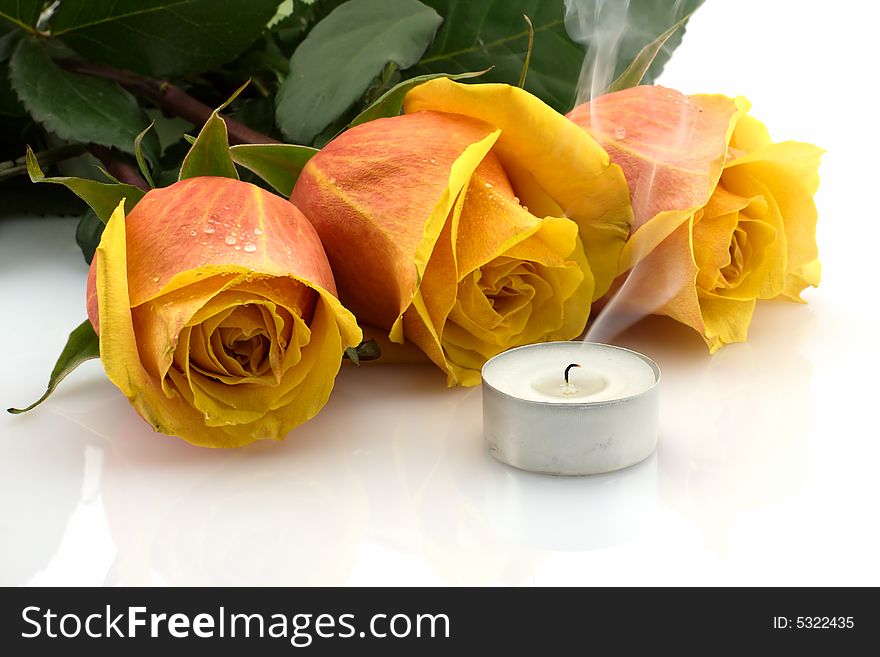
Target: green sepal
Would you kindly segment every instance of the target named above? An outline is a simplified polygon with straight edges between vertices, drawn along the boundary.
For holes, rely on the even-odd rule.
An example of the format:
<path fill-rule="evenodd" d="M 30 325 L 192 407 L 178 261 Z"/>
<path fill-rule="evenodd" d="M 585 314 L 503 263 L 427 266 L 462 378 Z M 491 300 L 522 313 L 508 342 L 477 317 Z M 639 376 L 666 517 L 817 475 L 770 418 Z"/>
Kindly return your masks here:
<path fill-rule="evenodd" d="M 29 177 L 33 183 L 51 183 L 63 185 L 72 191 L 90 206 L 102 222 L 106 224 L 110 216 L 124 197 L 126 213 L 130 212 L 136 204 L 144 195 L 144 191 L 136 187 L 121 183 L 103 183 L 87 179 L 71 177 L 46 177 L 40 167 L 38 161 L 31 148 L 27 147 L 26 162 Z"/>
<path fill-rule="evenodd" d="M 14 414 L 20 414 L 31 410 L 47 399 L 53 392 L 64 378 L 84 362 L 100 357 L 99 338 L 95 332 L 89 320 L 86 320 L 71 332 L 67 342 L 51 373 L 46 392 L 37 400 L 29 406 L 22 408 L 8 408 L 7 412 Z"/>
<path fill-rule="evenodd" d="M 225 121 L 219 116 L 219 112 L 226 108 L 248 86 L 249 80 L 236 90 L 224 103 L 214 110 L 202 128 L 184 159 L 180 169 L 179 180 L 204 176 L 213 176 L 240 179 L 231 155 Z"/>
<path fill-rule="evenodd" d="M 305 146 L 286 144 L 243 144 L 230 147 L 229 151 L 233 161 L 254 173 L 288 199 L 291 195 L 293 188 L 302 170 L 306 164 L 319 150 Z"/>

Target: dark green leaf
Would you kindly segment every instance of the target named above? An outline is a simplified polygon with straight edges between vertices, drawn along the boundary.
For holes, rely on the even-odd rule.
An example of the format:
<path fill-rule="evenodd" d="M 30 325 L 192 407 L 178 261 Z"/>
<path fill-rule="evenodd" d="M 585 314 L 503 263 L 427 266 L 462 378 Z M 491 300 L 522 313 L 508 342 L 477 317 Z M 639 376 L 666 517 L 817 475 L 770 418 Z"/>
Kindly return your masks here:
<path fill-rule="evenodd" d="M 584 54 L 583 48 L 570 39 L 565 29 L 564 5 L 563 1 L 509 0 L 486 0 L 482 2 L 467 0 L 423 0 L 444 17 L 444 22 L 432 46 L 411 73 L 417 75 L 444 71 L 455 73 L 495 67 L 482 79 L 487 82 L 501 82 L 516 86 L 528 51 L 529 29 L 522 17 L 528 15 L 534 27 L 534 45 L 525 88 L 559 111 L 567 111 L 571 108 Z"/>
<path fill-rule="evenodd" d="M 83 143 L 95 143 L 133 154 L 135 138 L 150 122 L 134 97 L 116 84 L 105 80 L 71 73 L 58 66 L 49 56 L 42 44 L 37 39 L 30 38 L 20 41 L 11 60 L 11 81 L 19 99 L 34 119 L 63 139 Z M 145 151 L 152 162 L 158 161 L 158 142 L 153 134 L 144 141 Z"/>
<path fill-rule="evenodd" d="M 28 147 L 27 156 L 27 169 L 32 182 L 37 183 L 44 182 L 64 185 L 82 199 L 93 209 L 100 220 L 105 223 L 124 197 L 126 201 L 125 208 L 127 214 L 131 211 L 136 203 L 144 196 L 144 192 L 136 187 L 119 183 L 102 183 L 87 179 L 68 177 L 45 177 L 32 150 Z"/>
<path fill-rule="evenodd" d="M 232 146 L 229 150 L 233 161 L 256 174 L 284 196 L 289 197 L 300 173 L 307 162 L 318 150 L 310 147 L 286 144 L 248 144 Z"/>
<path fill-rule="evenodd" d="M 345 350 L 344 357 L 352 361 L 355 365 L 359 366 L 362 361 L 366 361 L 375 360 L 381 357 L 381 352 L 379 346 L 374 340 L 370 339 L 362 342 L 356 347 L 350 347 Z"/>
<path fill-rule="evenodd" d="M 231 60 L 256 40 L 275 13 L 280 0 L 229 0 L 219 3 L 215 0 L 64 0 L 50 21 L 52 35 L 61 37 L 69 46 L 89 59 L 159 77 L 199 73 Z"/>
<path fill-rule="evenodd" d="M 194 127 L 192 123 L 176 117 L 166 117 L 160 110 L 154 109 L 147 109 L 146 112 L 149 119 L 155 127 L 155 131 L 160 145 L 160 149 L 164 156 L 166 150 L 173 146 L 181 143 L 183 139 L 183 135 L 190 131 L 194 131 Z"/>
<path fill-rule="evenodd" d="M 7 409 L 9 413 L 18 414 L 26 412 L 32 409 L 49 397 L 63 379 L 81 364 L 86 361 L 100 357 L 99 339 L 90 322 L 86 320 L 71 332 L 67 342 L 52 371 L 46 392 L 35 402 L 24 408 L 11 408 Z"/>
<path fill-rule="evenodd" d="M 347 0 L 316 0 L 312 2 L 307 2 L 295 0 L 292 13 L 278 22 L 271 25 L 271 32 L 279 44 L 281 49 L 289 59 L 295 49 L 302 41 L 315 24 Z"/>
<path fill-rule="evenodd" d="M 681 19 L 666 31 L 645 46 L 627 68 L 612 84 L 608 89 L 609 93 L 637 86 L 641 83 L 659 54 L 667 42 L 679 29 L 683 29 L 686 22 L 690 18 L 690 14 Z"/>
<path fill-rule="evenodd" d="M 43 6 L 44 0 L 0 0 L 0 18 L 18 27 L 31 32 L 36 32 L 35 28 Z"/>
<path fill-rule="evenodd" d="M 672 3 L 667 0 L 631 0 L 627 5 L 623 3 L 604 3 L 600 0 L 572 0 L 572 9 L 566 21 L 571 37 L 587 47 L 593 45 L 602 52 L 609 52 L 609 46 L 617 46 L 616 60 L 603 67 L 605 74 L 596 84 L 598 90 L 619 78 L 638 56 L 642 49 L 684 18 L 689 17 L 705 0 L 680 0 Z M 642 80 L 643 84 L 652 84 L 675 49 L 681 42 L 684 32 L 684 24 L 680 29 L 674 31 L 657 53 Z M 579 101 L 588 100 L 592 81 L 589 68 L 585 66 L 585 76 L 580 82 L 582 90 Z M 620 34 L 611 44 L 607 43 L 608 34 Z M 601 30 L 597 32 L 597 14 Z"/>
<path fill-rule="evenodd" d="M 229 105 L 244 89 L 248 83 L 244 83 L 232 96 L 213 112 L 201 130 L 183 161 L 180 171 L 179 180 L 203 176 L 214 176 L 240 179 L 231 155 L 226 125 L 223 119 L 219 117 L 219 112 Z"/>
<path fill-rule="evenodd" d="M 437 73 L 414 77 L 399 83 L 383 95 L 363 111 L 348 124 L 347 129 L 366 122 L 381 118 L 397 116 L 401 111 L 406 94 L 414 88 L 435 78 L 446 77 L 456 80 L 479 77 L 487 73 L 489 69 L 483 71 L 454 74 Z"/>
<path fill-rule="evenodd" d="M 98 245 L 105 226 L 104 222 L 100 220 L 93 210 L 89 209 L 80 219 L 76 231 L 76 241 L 82 252 L 85 260 L 87 264 L 91 263 L 93 256 Z"/>
<path fill-rule="evenodd" d="M 416 0 L 349 0 L 331 13 L 314 28 L 296 50 L 291 58 L 289 76 L 282 85 L 276 100 L 276 121 L 286 138 L 298 143 L 310 143 L 325 128 L 344 113 L 365 91 L 374 77 L 391 61 L 403 70 L 412 66 L 429 45 L 442 19 L 433 10 Z"/>

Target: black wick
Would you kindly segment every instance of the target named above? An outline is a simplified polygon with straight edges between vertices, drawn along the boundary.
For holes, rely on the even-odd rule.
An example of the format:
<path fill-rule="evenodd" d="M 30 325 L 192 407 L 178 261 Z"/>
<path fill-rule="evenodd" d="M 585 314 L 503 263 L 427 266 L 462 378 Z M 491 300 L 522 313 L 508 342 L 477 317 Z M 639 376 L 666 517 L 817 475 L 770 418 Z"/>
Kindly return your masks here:
<path fill-rule="evenodd" d="M 569 385 L 569 378 L 570 370 L 574 368 L 581 368 L 581 364 L 573 363 L 567 366 L 564 371 L 564 380 L 566 385 Z"/>

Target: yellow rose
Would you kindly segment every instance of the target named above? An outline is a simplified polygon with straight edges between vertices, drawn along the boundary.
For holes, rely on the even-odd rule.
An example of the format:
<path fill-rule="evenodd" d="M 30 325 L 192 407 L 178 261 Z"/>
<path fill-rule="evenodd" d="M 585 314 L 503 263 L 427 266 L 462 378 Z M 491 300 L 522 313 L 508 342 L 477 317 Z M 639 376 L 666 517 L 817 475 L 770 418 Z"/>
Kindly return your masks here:
<path fill-rule="evenodd" d="M 333 277 L 316 233 L 299 211 L 283 199 L 250 184 L 227 178 L 202 177 L 189 179 L 147 193 L 126 218 L 121 203 L 108 222 L 90 269 L 87 297 L 88 315 L 100 338 L 101 359 L 108 377 L 129 399 L 133 406 L 155 429 L 205 447 L 235 447 L 260 439 L 281 439 L 291 429 L 314 416 L 328 399 L 345 348 L 359 344 L 361 334 L 352 315 L 337 301 Z"/>
<path fill-rule="evenodd" d="M 481 367 L 487 359 L 508 348 L 533 342 L 572 339 L 583 331 L 592 300 L 605 293 L 616 275 L 616 264 L 632 220 L 624 174 L 590 137 L 535 97 L 517 88 L 499 84 L 463 85 L 441 78 L 416 87 L 406 98 L 406 114 L 357 126 L 338 137 L 307 163 L 290 198 L 314 224 L 323 241 L 344 302 L 363 323 L 382 328 L 394 343 L 413 342 L 447 375 L 448 384 L 477 385 Z"/>
<path fill-rule="evenodd" d="M 817 215 L 813 198 L 819 183 L 817 170 L 822 151 L 813 145 L 795 142 L 773 143 L 764 125 L 747 114 L 750 107 L 748 100 L 717 95 L 687 95 L 657 86 L 642 86 L 604 96 L 574 109 L 568 116 L 592 135 L 624 170 L 632 192 L 635 217 L 632 234 L 621 256 L 620 273 L 633 269 L 627 284 L 625 301 L 639 311 L 670 316 L 698 331 L 713 353 L 726 343 L 745 341 L 757 299 L 784 297 L 798 301 L 803 288 L 819 285 L 820 271 L 815 235 Z"/>

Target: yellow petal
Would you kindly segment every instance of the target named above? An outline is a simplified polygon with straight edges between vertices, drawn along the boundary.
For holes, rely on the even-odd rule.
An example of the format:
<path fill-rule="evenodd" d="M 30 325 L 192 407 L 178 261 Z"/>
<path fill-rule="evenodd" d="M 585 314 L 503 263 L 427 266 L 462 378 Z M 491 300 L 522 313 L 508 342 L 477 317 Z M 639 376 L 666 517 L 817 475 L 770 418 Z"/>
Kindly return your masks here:
<path fill-rule="evenodd" d="M 736 300 L 718 296 L 710 292 L 699 290 L 700 306 L 705 326 L 704 338 L 709 346 L 710 352 L 714 353 L 725 344 L 747 341 L 748 330 L 755 307 L 755 299 Z"/>
<path fill-rule="evenodd" d="M 230 447 L 245 444 L 253 439 L 237 440 L 219 430 L 205 427 L 199 414 L 179 396 L 169 399 L 163 394 L 156 380 L 149 375 L 140 362 L 130 310 L 128 289 L 124 206 L 121 202 L 108 222 L 96 252 L 96 264 L 98 307 L 101 328 L 100 337 L 101 359 L 108 377 L 126 396 L 142 417 L 158 431 L 179 436 L 196 444 L 215 447 Z"/>
<path fill-rule="evenodd" d="M 606 293 L 616 275 L 617 260 L 627 236 L 632 219 L 627 186 L 621 170 L 609 161 L 607 153 L 592 139 L 576 126 L 535 97 L 519 88 L 497 84 L 462 85 L 442 77 L 417 87 L 406 96 L 405 107 L 407 113 L 432 110 L 470 116 L 500 128 L 501 132 L 494 150 L 511 177 L 518 194 L 530 208 L 535 204 L 536 211 L 551 214 L 557 207 L 578 224 L 586 253 L 595 282 L 594 298 Z"/>

